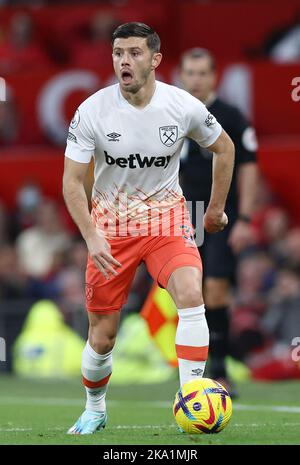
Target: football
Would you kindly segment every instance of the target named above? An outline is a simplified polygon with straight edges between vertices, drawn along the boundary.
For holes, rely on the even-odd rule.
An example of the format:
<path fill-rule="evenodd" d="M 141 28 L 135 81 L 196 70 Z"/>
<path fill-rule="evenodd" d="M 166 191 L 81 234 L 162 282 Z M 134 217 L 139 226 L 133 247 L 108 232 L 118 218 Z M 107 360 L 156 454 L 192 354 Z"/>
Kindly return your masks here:
<path fill-rule="evenodd" d="M 176 394 L 173 409 L 173 413 L 178 426 L 183 431 L 187 433 L 204 433 L 208 434 L 220 432 L 228 423 L 232 415 L 232 401 L 226 389 L 218 382 L 208 378 L 201 378 L 203 379 L 192 380 L 186 383 L 180 388 Z"/>

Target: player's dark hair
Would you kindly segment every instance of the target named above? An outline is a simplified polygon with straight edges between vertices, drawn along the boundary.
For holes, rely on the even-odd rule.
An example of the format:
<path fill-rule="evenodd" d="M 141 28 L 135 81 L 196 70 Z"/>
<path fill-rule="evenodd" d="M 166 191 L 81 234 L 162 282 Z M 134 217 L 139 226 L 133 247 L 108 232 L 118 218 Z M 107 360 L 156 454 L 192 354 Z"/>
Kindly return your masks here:
<path fill-rule="evenodd" d="M 113 33 L 112 38 L 112 47 L 116 38 L 120 38 L 139 37 L 146 38 L 147 45 L 150 50 L 156 53 L 160 52 L 160 47 L 161 43 L 158 35 L 152 28 L 147 25 L 143 23 L 137 22 L 131 22 L 122 24 L 117 27 Z"/>
<path fill-rule="evenodd" d="M 198 48 L 193 48 L 186 51 L 181 55 L 180 60 L 179 66 L 181 70 L 183 68 L 184 62 L 187 59 L 191 59 L 206 58 L 208 59 L 210 63 L 211 69 L 213 72 L 216 68 L 216 64 L 215 59 L 211 52 L 208 50 L 204 48 L 196 47 Z"/>

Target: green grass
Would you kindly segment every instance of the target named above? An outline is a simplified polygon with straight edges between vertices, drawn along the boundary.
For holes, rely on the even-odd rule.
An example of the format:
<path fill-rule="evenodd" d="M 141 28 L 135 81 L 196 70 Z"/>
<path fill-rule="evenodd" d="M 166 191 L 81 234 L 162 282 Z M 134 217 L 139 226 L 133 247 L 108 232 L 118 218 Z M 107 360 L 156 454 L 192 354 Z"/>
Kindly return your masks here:
<path fill-rule="evenodd" d="M 109 386 L 108 403 L 109 423 L 103 432 L 88 436 L 66 436 L 66 431 L 82 412 L 84 405 L 84 392 L 79 379 L 74 381 L 34 381 L 0 375 L 0 444 L 67 444 L 71 445 L 86 444 L 103 445 L 140 444 L 147 445 L 164 444 L 168 445 L 225 444 L 300 444 L 300 382 L 262 383 L 247 383 L 239 386 L 240 397 L 233 405 L 233 416 L 225 430 L 216 435 L 188 435 L 179 433 L 173 418 L 171 405 L 178 383 L 174 381 L 160 385 L 144 386 Z"/>

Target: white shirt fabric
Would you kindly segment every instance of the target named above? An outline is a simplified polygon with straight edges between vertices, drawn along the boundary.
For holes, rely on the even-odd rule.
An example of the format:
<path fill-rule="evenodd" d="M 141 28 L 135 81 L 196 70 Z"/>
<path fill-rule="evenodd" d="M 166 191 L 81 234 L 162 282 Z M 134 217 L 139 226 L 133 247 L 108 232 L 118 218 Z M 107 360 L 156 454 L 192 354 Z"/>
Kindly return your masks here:
<path fill-rule="evenodd" d="M 222 130 L 221 126 L 202 103 L 185 91 L 157 80 L 155 91 L 149 104 L 141 109 L 130 104 L 122 95 L 118 84 L 101 89 L 83 102 L 76 111 L 70 126 L 65 156 L 77 162 L 88 163 L 94 156 L 94 183 L 92 197 L 93 210 L 92 215 L 97 226 L 103 230 L 103 217 L 109 216 L 111 222 L 115 218 L 119 221 L 123 218 L 137 220 L 141 223 L 146 222 L 150 211 L 154 209 L 163 212 L 171 208 L 177 203 L 184 200 L 178 178 L 180 154 L 185 137 L 190 137 L 203 147 L 208 147 L 216 141 Z"/>

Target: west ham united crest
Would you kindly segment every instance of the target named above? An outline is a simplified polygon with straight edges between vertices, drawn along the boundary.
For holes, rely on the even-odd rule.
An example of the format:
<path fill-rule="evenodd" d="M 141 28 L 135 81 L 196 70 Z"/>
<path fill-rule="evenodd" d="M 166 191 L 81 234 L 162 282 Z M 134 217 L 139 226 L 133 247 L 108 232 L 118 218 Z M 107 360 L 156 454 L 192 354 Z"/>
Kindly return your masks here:
<path fill-rule="evenodd" d="M 86 299 L 87 301 L 91 301 L 93 297 L 94 293 L 94 286 L 90 284 L 86 283 L 85 284 L 85 291 Z"/>
<path fill-rule="evenodd" d="M 178 136 L 178 126 L 164 126 L 159 128 L 159 133 L 161 142 L 168 147 L 172 146 L 177 140 Z"/>

